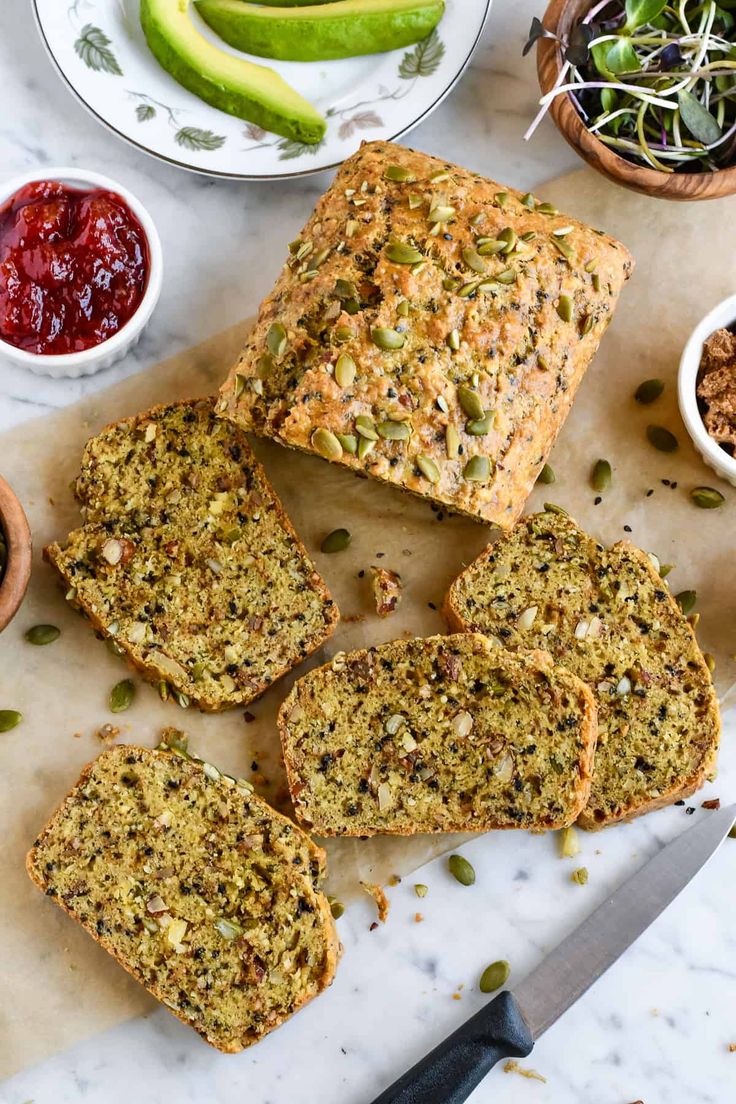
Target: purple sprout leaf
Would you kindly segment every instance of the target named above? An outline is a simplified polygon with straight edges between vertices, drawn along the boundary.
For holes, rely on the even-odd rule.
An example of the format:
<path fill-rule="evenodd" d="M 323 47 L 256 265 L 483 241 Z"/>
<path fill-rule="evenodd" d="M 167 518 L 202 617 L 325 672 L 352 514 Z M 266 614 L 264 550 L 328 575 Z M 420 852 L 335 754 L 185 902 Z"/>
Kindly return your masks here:
<path fill-rule="evenodd" d="M 699 100 L 691 93 L 681 89 L 678 95 L 678 102 L 681 120 L 694 138 L 705 146 L 717 141 L 722 135 L 722 129 L 716 120 Z"/>
<path fill-rule="evenodd" d="M 660 66 L 662 70 L 673 70 L 680 69 L 685 63 L 679 44 L 675 42 L 667 45 L 661 52 L 659 56 Z"/>
<path fill-rule="evenodd" d="M 600 31 L 595 23 L 588 24 L 578 24 L 571 33 L 565 53 L 565 60 L 575 67 L 580 68 L 588 64 L 590 59 L 589 43 L 599 36 Z"/>
<path fill-rule="evenodd" d="M 536 17 L 533 17 L 528 38 L 522 52 L 522 56 L 526 56 L 538 40 L 542 38 L 549 38 L 556 39 L 557 37 L 553 32 L 545 29 L 540 19 Z"/>

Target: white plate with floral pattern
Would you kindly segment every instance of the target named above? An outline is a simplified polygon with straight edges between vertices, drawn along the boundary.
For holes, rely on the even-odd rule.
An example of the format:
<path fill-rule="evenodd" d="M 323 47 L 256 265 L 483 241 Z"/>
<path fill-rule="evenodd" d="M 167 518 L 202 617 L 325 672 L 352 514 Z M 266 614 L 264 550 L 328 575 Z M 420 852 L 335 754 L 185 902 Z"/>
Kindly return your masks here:
<path fill-rule="evenodd" d="M 269 179 L 304 175 L 335 167 L 351 154 L 362 139 L 397 139 L 429 115 L 449 93 L 467 66 L 482 30 L 493 0 L 446 0 L 446 14 L 433 34 L 413 47 L 386 53 L 326 62 L 300 63 L 253 59 L 274 68 L 327 117 L 328 130 L 321 144 L 311 146 L 285 139 L 211 107 L 177 84 L 157 63 L 146 44 L 139 22 L 139 0 L 33 0 L 37 23 L 45 45 L 63 80 L 94 117 L 134 146 L 169 163 L 208 175 L 245 179 Z M 201 32 L 223 49 L 235 54 L 195 14 L 191 14 Z"/>

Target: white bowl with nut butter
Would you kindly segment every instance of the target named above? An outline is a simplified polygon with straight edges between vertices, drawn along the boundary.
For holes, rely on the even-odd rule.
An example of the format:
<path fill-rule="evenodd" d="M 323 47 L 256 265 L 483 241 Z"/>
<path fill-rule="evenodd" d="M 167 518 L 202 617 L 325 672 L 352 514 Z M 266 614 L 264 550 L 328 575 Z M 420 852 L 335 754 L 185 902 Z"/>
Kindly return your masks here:
<path fill-rule="evenodd" d="M 736 294 L 722 301 L 701 320 L 692 333 L 682 353 L 678 375 L 678 398 L 681 415 L 695 447 L 706 463 L 723 479 L 736 486 L 736 457 L 730 455 L 709 432 L 705 425 L 697 392 L 702 361 L 706 342 L 716 331 L 733 328 L 736 323 Z M 734 390 L 736 393 L 736 357 L 734 363 Z"/>

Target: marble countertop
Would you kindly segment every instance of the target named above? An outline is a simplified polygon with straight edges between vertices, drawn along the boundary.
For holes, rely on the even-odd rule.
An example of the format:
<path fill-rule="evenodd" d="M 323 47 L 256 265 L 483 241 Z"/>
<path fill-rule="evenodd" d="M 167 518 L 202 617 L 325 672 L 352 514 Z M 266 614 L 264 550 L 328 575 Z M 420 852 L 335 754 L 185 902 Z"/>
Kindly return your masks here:
<path fill-rule="evenodd" d="M 346 954 L 331 991 L 253 1050 L 234 1057 L 214 1053 L 165 1011 L 153 1007 L 150 1014 L 79 1045 L 0 1085 L 1 1104 L 129 1104 L 201 1104 L 368 1104 L 382 1088 L 480 1006 L 478 978 L 488 962 L 505 957 L 512 965 L 510 984 L 524 976 L 627 875 L 667 840 L 702 817 L 701 800 L 720 794 L 717 782 L 688 803 L 601 835 L 582 835 L 582 854 L 573 862 L 558 859 L 555 839 L 502 832 L 478 839 L 462 849 L 478 873 L 473 888 L 453 882 L 441 858 L 389 891 L 392 910 L 387 924 L 371 932 L 371 901 L 352 903 L 339 923 Z M 0 364 L 0 429 L 22 422 L 140 370 L 252 313 L 275 277 L 282 256 L 279 243 L 294 237 L 327 181 L 324 175 L 272 184 L 219 182 L 177 171 L 128 147 L 101 128 L 65 91 L 41 50 L 26 0 L 5 0 L 0 9 L 0 64 L 4 93 L 0 124 L 0 157 L 5 175 L 58 163 L 100 168 L 138 193 L 158 221 L 168 272 L 161 302 L 140 346 L 124 364 L 83 381 L 49 381 Z M 537 1070 L 546 1082 L 495 1069 L 470 1100 L 500 1104 L 728 1104 L 736 1094 L 736 972 L 736 931 L 733 924 L 736 843 L 729 841 L 705 871 L 590 993 L 544 1036 L 523 1068 Z M 469 71 L 449 100 L 409 138 L 411 143 L 526 190 L 578 163 L 549 122 L 542 125 L 529 146 L 520 138 L 535 109 L 536 81 L 533 61 L 518 58 L 531 17 L 544 7 L 534 0 L 496 0 L 490 21 Z M 587 865 L 591 878 L 584 888 L 569 881 L 574 865 Z M 727 733 L 733 742 L 736 714 L 727 712 Z M 413 891 L 415 881 L 430 887 L 421 901 Z"/>

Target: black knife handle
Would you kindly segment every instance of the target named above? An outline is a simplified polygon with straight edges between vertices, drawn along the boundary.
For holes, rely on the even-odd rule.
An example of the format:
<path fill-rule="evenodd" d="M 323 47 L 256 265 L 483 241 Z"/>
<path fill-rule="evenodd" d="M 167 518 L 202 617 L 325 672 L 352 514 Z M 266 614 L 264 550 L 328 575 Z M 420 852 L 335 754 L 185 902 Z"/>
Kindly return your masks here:
<path fill-rule="evenodd" d="M 504 991 L 472 1017 L 382 1093 L 372 1104 L 462 1104 L 496 1063 L 503 1058 L 528 1056 L 533 1046 L 533 1039 L 512 993 Z"/>

